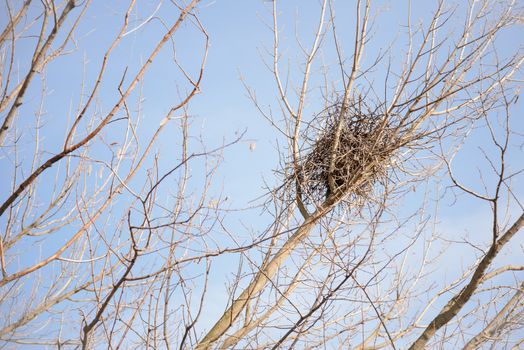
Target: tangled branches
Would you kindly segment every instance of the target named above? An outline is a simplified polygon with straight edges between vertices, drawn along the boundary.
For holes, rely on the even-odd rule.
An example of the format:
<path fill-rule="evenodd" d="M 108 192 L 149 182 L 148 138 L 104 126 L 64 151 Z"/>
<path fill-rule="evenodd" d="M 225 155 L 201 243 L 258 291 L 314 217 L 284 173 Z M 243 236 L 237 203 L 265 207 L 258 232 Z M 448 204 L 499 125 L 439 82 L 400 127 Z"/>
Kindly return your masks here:
<path fill-rule="evenodd" d="M 386 114 L 381 105 L 372 108 L 364 102 L 362 98 L 351 100 L 345 107 L 342 102 L 337 102 L 329 107 L 316 118 L 321 126 L 316 132 L 316 140 L 308 139 L 309 146 L 301 160 L 295 176 L 297 187 L 302 193 L 304 203 L 310 205 L 318 205 L 333 195 L 342 196 L 344 205 L 360 203 L 368 196 L 376 183 L 382 183 L 386 180 L 387 172 L 392 154 L 399 146 L 396 130 L 393 126 L 390 117 Z"/>

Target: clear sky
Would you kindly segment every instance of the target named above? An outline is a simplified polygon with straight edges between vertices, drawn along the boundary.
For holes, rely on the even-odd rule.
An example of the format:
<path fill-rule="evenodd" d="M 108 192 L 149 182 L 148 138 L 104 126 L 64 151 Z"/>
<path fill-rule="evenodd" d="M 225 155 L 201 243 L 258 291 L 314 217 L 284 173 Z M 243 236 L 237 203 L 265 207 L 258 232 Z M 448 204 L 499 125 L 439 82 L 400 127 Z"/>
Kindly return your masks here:
<path fill-rule="evenodd" d="M 275 81 L 266 64 L 271 63 L 272 37 L 271 1 L 259 0 L 206 0 L 199 5 L 198 16 L 209 35 L 210 45 L 200 94 L 191 101 L 187 110 L 191 117 L 192 151 L 199 152 L 202 148 L 213 149 L 242 135 L 241 141 L 225 150 L 210 192 L 210 200 L 221 195 L 226 207 L 233 210 L 227 214 L 225 222 L 241 243 L 248 240 L 252 232 L 259 233 L 268 227 L 272 217 L 260 208 L 240 211 L 235 210 L 262 204 L 260 197 L 265 194 L 268 186 L 277 184 L 273 171 L 279 167 L 278 147 L 284 145 L 282 136 L 262 117 L 248 96 L 246 86 L 255 92 L 261 107 L 272 113 L 276 120 L 282 120 Z M 42 116 L 42 146 L 48 156 L 59 151 L 67 125 L 65 121 L 83 98 L 81 83 L 93 86 L 103 54 L 114 38 L 122 21 L 121 14 L 128 5 L 128 1 L 94 1 L 77 31 L 77 47 L 70 46 L 71 53 L 49 64 L 45 72 L 46 79 L 31 87 L 22 110 L 31 118 L 20 117 L 19 128 L 35 124 L 34 113 L 39 109 L 42 86 L 46 88 L 45 105 Z M 108 62 L 107 75 L 92 112 L 102 115 L 110 109 L 118 97 L 116 89 L 127 68 L 127 82 L 150 52 L 159 33 L 165 30 L 163 23 L 172 23 L 178 15 L 166 1 L 139 0 L 132 14 L 128 32 Z M 283 0 L 280 4 L 282 71 L 284 78 L 288 72 L 291 86 L 298 88 L 303 67 L 303 56 L 297 41 L 309 48 L 318 22 L 319 1 Z M 432 200 L 440 199 L 438 230 L 451 240 L 467 236 L 478 245 L 489 243 L 489 207 L 465 196 L 454 197 L 445 179 L 438 189 L 432 182 L 429 192 Z M 150 133 L 169 109 L 188 88 L 179 70 L 173 69 L 171 43 L 156 59 L 142 84 L 141 133 Z M 407 1 L 373 1 L 372 16 L 376 16 L 370 29 L 372 35 L 363 57 L 367 65 L 391 45 L 391 62 L 398 65 L 403 59 L 406 49 Z M 489 168 L 479 147 L 485 146 L 492 155 L 485 130 L 475 130 L 455 162 L 457 176 L 481 192 L 482 184 L 477 167 Z M 305 115 L 312 117 L 322 109 L 323 68 L 328 67 L 330 83 L 340 88 L 335 53 L 329 34 L 325 39 L 326 43 L 313 67 L 311 98 L 306 101 Z M 204 45 L 203 35 L 188 24 L 173 36 L 176 56 L 189 73 L 195 75 L 200 67 Z M 217 301 L 211 304 L 207 316 L 210 323 L 222 310 L 226 296 L 224 284 L 234 271 L 239 257 L 228 257 L 220 261 L 211 277 L 212 295 Z M 345 57 L 351 60 L 355 2 L 338 0 L 336 4 L 337 27 Z M 449 281 L 478 257 L 478 251 L 459 244 L 447 253 L 451 258 L 443 261 L 441 270 L 435 274 Z M 177 163 L 180 150 L 180 132 L 171 127 L 161 138 L 155 150 L 159 155 L 161 171 Z M 432 15 L 436 1 L 413 1 L 412 22 L 423 23 Z M 522 38 L 516 30 L 501 36 L 497 47 L 502 57 L 517 46 L 522 46 Z M 397 203 L 399 212 L 405 214 L 418 208 L 423 200 L 424 186 L 420 185 L 403 203 Z M 198 193 L 203 185 L 203 163 L 191 164 L 191 191 Z M 4 199 L 11 188 L 12 169 L 0 164 L 0 192 Z M 21 159 L 27 159 L 32 154 L 34 133 L 21 130 Z M 524 239 L 520 234 L 501 259 L 512 261 L 521 258 Z M 514 105 L 513 131 L 524 133 L 523 107 L 521 101 Z M 514 170 L 522 168 L 522 144 L 512 144 L 514 152 L 510 156 L 509 166 Z M 369 75 L 370 83 L 379 85 L 384 78 L 386 60 Z M 123 132 L 116 123 L 103 133 L 104 141 L 109 144 Z M 31 54 L 34 43 L 29 36 L 19 45 L 19 55 Z M 514 178 L 514 195 L 522 201 L 524 190 L 522 176 Z M 458 29 L 464 18 L 459 4 L 450 20 Z M 21 76 L 27 68 L 27 62 L 21 59 L 17 64 Z M 12 162 L 5 151 L 0 157 L 0 162 Z M 145 173 L 137 177 L 134 184 L 140 184 L 146 177 Z M 0 12 L 1 26 L 7 21 L 5 12 Z M 54 173 L 50 171 L 42 181 L 52 180 Z M 25 163 L 23 173 L 28 174 L 30 163 Z M 511 214 L 521 213 L 517 207 L 512 207 Z M 101 147 L 94 152 L 105 152 Z M 450 37 L 457 34 L 451 29 Z M 176 188 L 176 178 L 171 184 Z M 144 20 L 151 17 L 145 26 Z"/>

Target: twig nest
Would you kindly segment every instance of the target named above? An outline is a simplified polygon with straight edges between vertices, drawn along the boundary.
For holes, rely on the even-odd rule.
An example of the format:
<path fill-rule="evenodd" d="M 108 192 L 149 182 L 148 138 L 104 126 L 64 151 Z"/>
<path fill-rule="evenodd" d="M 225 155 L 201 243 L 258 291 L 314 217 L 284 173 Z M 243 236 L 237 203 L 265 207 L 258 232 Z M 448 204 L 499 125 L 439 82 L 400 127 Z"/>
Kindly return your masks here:
<path fill-rule="evenodd" d="M 385 178 L 390 156 L 395 147 L 394 133 L 385 114 L 380 112 L 380 108 L 371 109 L 360 100 L 352 102 L 345 107 L 340 103 L 336 103 L 320 115 L 322 127 L 316 133 L 317 139 L 309 142 L 309 146 L 299 165 L 295 178 L 302 193 L 302 199 L 305 204 L 319 205 L 330 196 L 335 194 L 344 197 L 347 204 L 355 204 L 368 196 L 375 183 Z M 329 185 L 332 178 L 332 186 Z"/>

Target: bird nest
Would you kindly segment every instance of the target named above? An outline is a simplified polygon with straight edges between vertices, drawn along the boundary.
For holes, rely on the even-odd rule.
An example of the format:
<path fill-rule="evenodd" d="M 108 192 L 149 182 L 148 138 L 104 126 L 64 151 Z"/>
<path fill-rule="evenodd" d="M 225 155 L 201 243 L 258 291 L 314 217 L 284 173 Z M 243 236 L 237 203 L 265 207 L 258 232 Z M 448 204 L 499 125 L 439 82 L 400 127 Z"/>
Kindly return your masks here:
<path fill-rule="evenodd" d="M 319 115 L 322 127 L 315 132 L 315 140 L 309 140 L 305 154 L 300 160 L 294 178 L 301 192 L 302 201 L 307 205 L 320 205 L 329 198 L 343 199 L 339 203 L 355 204 L 362 203 L 362 200 L 367 198 L 377 182 L 385 182 L 390 157 L 395 147 L 395 135 L 387 117 L 379 108 L 370 108 L 361 101 L 354 101 L 347 106 L 343 112 L 342 103 L 336 103 Z"/>

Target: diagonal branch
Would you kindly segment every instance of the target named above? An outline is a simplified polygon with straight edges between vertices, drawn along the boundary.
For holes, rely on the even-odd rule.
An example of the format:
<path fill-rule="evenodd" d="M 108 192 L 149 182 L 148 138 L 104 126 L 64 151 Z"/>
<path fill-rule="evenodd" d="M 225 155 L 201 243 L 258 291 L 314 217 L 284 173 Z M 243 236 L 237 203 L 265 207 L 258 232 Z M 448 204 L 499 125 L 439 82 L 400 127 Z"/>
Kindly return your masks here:
<path fill-rule="evenodd" d="M 430 323 L 416 341 L 410 346 L 409 350 L 420 350 L 425 349 L 427 343 L 435 333 L 457 315 L 462 308 L 469 300 L 479 284 L 481 283 L 488 267 L 500 251 L 509 241 L 524 225 L 524 212 L 509 229 L 503 234 L 499 240 L 493 243 L 488 251 L 477 266 L 469 283 L 455 296 L 448 302 L 434 319 Z"/>

